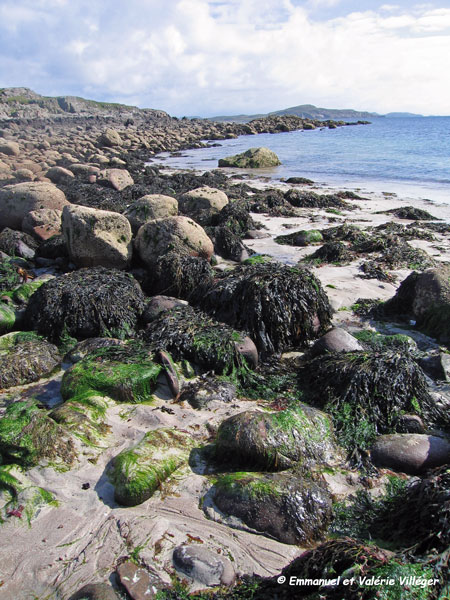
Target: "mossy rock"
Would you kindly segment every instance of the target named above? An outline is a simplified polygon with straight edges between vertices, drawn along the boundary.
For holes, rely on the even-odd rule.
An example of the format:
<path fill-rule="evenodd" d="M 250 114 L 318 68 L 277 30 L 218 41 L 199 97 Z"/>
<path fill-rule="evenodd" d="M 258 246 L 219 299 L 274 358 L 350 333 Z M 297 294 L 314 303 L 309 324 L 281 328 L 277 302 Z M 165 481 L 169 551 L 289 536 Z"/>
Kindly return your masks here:
<path fill-rule="evenodd" d="M 226 515 L 236 517 L 252 530 L 276 539 L 282 543 L 306 546 L 311 544 L 324 536 L 331 519 L 331 499 L 325 485 L 312 479 L 303 479 L 289 472 L 267 474 L 242 472 L 222 475 L 218 478 L 210 492 L 211 498 L 219 510 Z M 229 525 L 234 526 L 231 520 Z"/>
<path fill-rule="evenodd" d="M 161 370 L 161 366 L 148 359 L 138 363 L 129 363 L 112 360 L 99 356 L 92 358 L 88 356 L 74 365 L 66 371 L 62 379 L 61 392 L 62 397 L 67 400 L 74 398 L 88 391 L 104 394 L 119 402 L 136 403 L 142 402 L 150 399 L 156 387 L 156 380 Z"/>
<path fill-rule="evenodd" d="M 373 330 L 361 330 L 353 333 L 353 336 L 362 343 L 365 348 L 372 351 L 396 350 L 402 352 L 413 352 L 417 351 L 417 344 L 412 337 L 404 334 L 385 335 Z"/>
<path fill-rule="evenodd" d="M 11 260 L 6 259 L 0 259 L 0 292 L 14 289 L 20 282 L 21 279 L 16 266 Z"/>
<path fill-rule="evenodd" d="M 194 444 L 192 439 L 187 433 L 168 428 L 162 428 L 147 433 L 137 445 L 120 453 L 114 460 L 113 468 L 110 477 L 115 487 L 115 498 L 118 503 L 127 506 L 135 506 L 149 499 L 165 480 L 175 471 L 187 463 L 190 451 Z"/>
<path fill-rule="evenodd" d="M 323 237 L 320 231 L 312 229 L 314 230 L 303 230 L 293 233 L 285 235 L 278 236 L 274 239 L 277 243 L 287 245 L 304 247 L 313 244 L 319 243 L 323 241 Z"/>
<path fill-rule="evenodd" d="M 68 335 L 78 339 L 100 336 L 124 339 L 133 335 L 137 326 L 138 319 L 145 306 L 144 295 L 137 281 L 129 274 L 113 269 L 107 269 L 103 267 L 83 269 L 63 275 L 46 282 L 32 295 L 26 309 L 25 320 L 30 327 L 45 335 L 52 341 L 59 341 L 63 337 Z"/>
<path fill-rule="evenodd" d="M 339 460 L 340 452 L 334 441 L 331 419 L 325 413 L 304 405 L 274 413 L 247 411 L 228 418 L 219 427 L 215 444 L 215 454 L 217 459 L 227 463 L 232 462 L 244 468 L 256 467 L 275 471 L 287 469 L 293 466 L 309 467 L 316 462 L 334 464 Z"/>
<path fill-rule="evenodd" d="M 238 347 L 245 339 L 245 334 L 232 329 L 226 325 L 189 306 L 179 306 L 162 313 L 149 323 L 141 336 L 153 351 L 164 350 L 169 352 L 175 361 L 187 360 L 196 364 L 203 369 L 213 369 L 217 374 L 230 373 L 246 364 L 245 360 L 239 351 Z"/>
<path fill-rule="evenodd" d="M 4 303 L 0 302 L 0 334 L 5 333 L 13 329 L 16 321 L 16 313 L 14 308 Z"/>
<path fill-rule="evenodd" d="M 277 166 L 281 164 L 280 160 L 274 152 L 267 148 L 263 147 L 251 148 L 240 154 L 224 158 L 219 160 L 218 165 L 220 167 L 249 168 L 268 168 Z"/>
<path fill-rule="evenodd" d="M 332 311 L 328 298 L 319 281 L 309 270 L 298 267 L 291 267 L 275 262 L 246 266 L 242 265 L 231 271 L 219 275 L 213 286 L 198 289 L 196 301 L 201 308 L 219 320 L 241 331 L 247 331 L 263 357 L 296 346 L 302 347 L 328 330 L 331 324 Z"/>
<path fill-rule="evenodd" d="M 19 304 L 25 304 L 42 284 L 47 280 L 44 279 L 36 279 L 38 280 L 30 281 L 24 283 L 18 287 L 13 291 L 12 296 L 13 301 Z"/>
<path fill-rule="evenodd" d="M 55 507 L 59 505 L 52 493 L 38 486 L 31 485 L 21 489 L 8 501 L 0 511 L 0 523 L 14 516 L 27 522 L 30 527 L 32 522 L 44 508 L 50 506 Z"/>
<path fill-rule="evenodd" d="M 0 388 L 4 388 L 31 383 L 51 374 L 62 361 L 57 347 L 31 332 L 18 332 L 4 335 L 0 337 Z"/>
<path fill-rule="evenodd" d="M 47 411 L 38 408 L 36 400 L 14 402 L 8 406 L 0 421 L 0 455 L 5 463 L 15 463 L 28 468 L 36 465 L 43 459 L 53 462 L 58 462 L 71 466 L 75 457 L 73 443 L 67 436 L 66 432 L 49 417 Z"/>
<path fill-rule="evenodd" d="M 438 407 L 429 393 L 423 372 L 409 354 L 390 351 L 372 353 L 368 352 L 331 353 L 313 359 L 304 364 L 299 371 L 299 378 L 302 385 L 307 388 L 309 402 L 323 409 L 332 416 L 338 441 L 348 450 L 350 456 L 357 460 L 361 458 L 361 454 L 371 446 L 378 434 L 393 433 L 399 416 L 402 412 L 417 414 L 429 423 L 436 423 L 443 427 L 447 419 L 444 413 Z"/>

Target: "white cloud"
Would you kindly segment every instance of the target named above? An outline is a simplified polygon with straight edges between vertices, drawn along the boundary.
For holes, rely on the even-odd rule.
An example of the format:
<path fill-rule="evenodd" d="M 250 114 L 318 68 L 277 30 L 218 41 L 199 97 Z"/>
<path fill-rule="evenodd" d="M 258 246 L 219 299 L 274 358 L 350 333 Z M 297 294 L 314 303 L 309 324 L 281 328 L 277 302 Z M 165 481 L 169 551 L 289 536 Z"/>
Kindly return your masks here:
<path fill-rule="evenodd" d="M 450 71 L 450 9 L 425 6 L 405 9 L 385 4 L 378 10 L 356 12 L 333 20 L 314 22 L 306 9 L 307 1 L 301 6 L 293 0 L 129 0 L 125 3 L 96 0 L 42 0 L 38 2 L 3 0 L 0 9 L 0 85 L 26 85 L 46 94 L 76 94 L 166 109 L 173 114 L 208 114 L 267 111 L 303 103 L 334 107 L 350 107 L 384 112 L 398 110 L 442 114 L 449 111 L 450 83 L 445 74 Z M 335 0 L 313 0 L 331 5 Z"/>

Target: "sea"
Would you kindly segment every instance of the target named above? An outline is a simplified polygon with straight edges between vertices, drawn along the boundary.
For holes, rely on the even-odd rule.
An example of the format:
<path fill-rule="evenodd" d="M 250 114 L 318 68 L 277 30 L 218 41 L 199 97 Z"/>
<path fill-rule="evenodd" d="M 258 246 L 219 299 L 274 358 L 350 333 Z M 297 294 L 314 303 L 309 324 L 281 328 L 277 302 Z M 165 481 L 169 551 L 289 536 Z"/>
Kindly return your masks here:
<path fill-rule="evenodd" d="M 339 127 L 335 129 L 321 128 L 313 130 L 242 136 L 236 139 L 211 142 L 207 148 L 183 151 L 180 156 L 172 156 L 167 153 L 158 154 L 153 161 L 174 169 L 190 169 L 204 171 L 216 168 L 220 158 L 243 152 L 249 148 L 263 146 L 270 148 L 277 154 L 283 165 L 276 168 L 252 171 L 253 175 L 261 175 L 274 180 L 297 176 L 309 178 L 320 185 L 360 191 L 394 193 L 402 197 L 427 199 L 441 203 L 450 203 L 450 117 L 410 117 L 406 118 L 377 118 L 367 125 L 356 125 Z"/>

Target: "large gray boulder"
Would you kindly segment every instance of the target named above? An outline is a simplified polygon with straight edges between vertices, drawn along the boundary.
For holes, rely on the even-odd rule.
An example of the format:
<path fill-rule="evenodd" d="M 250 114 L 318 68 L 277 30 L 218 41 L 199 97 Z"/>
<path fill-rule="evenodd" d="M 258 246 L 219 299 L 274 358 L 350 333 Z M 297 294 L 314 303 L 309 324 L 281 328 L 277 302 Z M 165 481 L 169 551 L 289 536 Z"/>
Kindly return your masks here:
<path fill-rule="evenodd" d="M 114 147 L 121 146 L 123 142 L 119 133 L 115 130 L 111 128 L 108 128 L 99 136 L 98 141 L 99 146 L 104 147 Z"/>
<path fill-rule="evenodd" d="M 146 266 L 150 267 L 154 266 L 160 256 L 166 255 L 170 250 L 185 256 L 200 256 L 210 260 L 214 249 L 213 244 L 202 227 L 187 217 L 176 216 L 160 219 L 156 219 L 145 224 L 140 228 L 135 240 L 135 247 L 141 259 Z"/>
<path fill-rule="evenodd" d="M 208 223 L 212 215 L 220 212 L 229 202 L 226 194 L 222 191 L 208 186 L 204 186 L 190 191 L 183 194 L 179 200 L 179 206 L 181 211 L 194 219 L 198 222 L 204 224 Z"/>
<path fill-rule="evenodd" d="M 67 200 L 64 193 L 51 183 L 39 182 L 24 182 L 19 184 L 8 185 L 0 190 L 0 229 L 7 227 L 14 229 L 20 229 L 24 218 L 29 212 L 46 208 L 61 210 L 66 206 L 70 204 Z"/>
<path fill-rule="evenodd" d="M 371 458 L 375 465 L 391 469 L 413 475 L 419 474 L 427 469 L 444 465 L 450 463 L 450 441 L 447 439 L 431 435 L 412 433 L 404 434 L 392 434 L 379 436 L 371 449 Z"/>
<path fill-rule="evenodd" d="M 281 164 L 281 162 L 276 154 L 268 148 L 262 147 L 257 148 L 251 148 L 243 153 L 228 157 L 219 160 L 218 166 L 221 167 L 249 168 L 268 168 L 277 166 Z"/>
<path fill-rule="evenodd" d="M 103 186 L 110 187 L 118 191 L 121 191 L 127 187 L 133 185 L 134 183 L 133 179 L 128 171 L 124 169 L 112 168 L 101 170 L 98 175 L 97 182 Z"/>
<path fill-rule="evenodd" d="M 108 268 L 125 269 L 130 262 L 132 253 L 132 234 L 131 227 L 127 219 L 118 213 L 75 205 L 64 207 L 62 218 L 62 232 L 65 239 L 70 258 L 78 267 L 104 266 Z"/>
<path fill-rule="evenodd" d="M 140 227 L 151 220 L 178 215 L 178 203 L 176 199 L 170 196 L 159 194 L 150 194 L 142 197 L 130 204 L 123 215 L 129 220 L 134 234 L 136 234 Z"/>

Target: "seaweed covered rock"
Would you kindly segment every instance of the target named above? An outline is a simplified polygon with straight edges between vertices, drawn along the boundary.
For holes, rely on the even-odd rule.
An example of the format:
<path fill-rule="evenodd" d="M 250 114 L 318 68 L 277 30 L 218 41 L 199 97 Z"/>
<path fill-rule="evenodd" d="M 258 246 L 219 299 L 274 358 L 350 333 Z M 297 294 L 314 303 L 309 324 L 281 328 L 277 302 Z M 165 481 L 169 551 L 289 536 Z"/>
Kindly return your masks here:
<path fill-rule="evenodd" d="M 291 473 L 233 473 L 219 476 L 209 493 L 213 502 L 222 513 L 237 518 L 251 530 L 266 535 L 286 544 L 308 545 L 324 536 L 331 519 L 331 499 L 325 485 L 312 479 L 303 479 Z M 230 526 L 238 526 L 234 520 L 229 521 Z M 209 507 L 206 501 L 205 508 Z"/>
<path fill-rule="evenodd" d="M 310 191 L 303 191 L 296 189 L 290 189 L 284 195 L 285 199 L 293 206 L 299 208 L 334 208 L 348 210 L 356 207 L 346 202 L 336 194 L 320 194 Z"/>
<path fill-rule="evenodd" d="M 14 308 L 5 303 L 0 302 L 0 334 L 2 334 L 12 330 L 15 325 L 17 316 Z"/>
<path fill-rule="evenodd" d="M 414 475 L 434 467 L 438 467 L 450 463 L 450 441 L 444 438 L 435 436 L 416 433 L 397 433 L 379 436 L 370 450 L 371 458 L 375 465 Z"/>
<path fill-rule="evenodd" d="M 332 310 L 326 294 L 323 290 L 319 280 L 308 270 L 296 267 L 291 267 L 274 262 L 240 266 L 232 271 L 219 275 L 214 285 L 206 289 L 200 288 L 196 302 L 201 308 L 220 320 L 239 330 L 247 331 L 255 343 L 260 353 L 267 355 L 295 346 L 303 346 L 326 331 L 330 327 Z"/>
<path fill-rule="evenodd" d="M 240 352 L 239 347 L 245 339 L 245 334 L 235 330 L 224 324 L 218 322 L 207 315 L 189 306 L 177 307 L 162 313 L 150 323 L 142 334 L 144 340 L 152 350 L 167 350 L 176 361 L 185 359 L 194 363 L 204 369 L 212 369 L 217 373 L 231 373 L 233 369 L 242 367 L 245 362 L 245 358 Z"/>
<path fill-rule="evenodd" d="M 132 247 L 132 233 L 130 224 L 124 216 L 114 212 L 101 210 L 75 205 L 64 207 L 62 215 L 62 232 L 66 242 L 70 259 L 79 267 L 86 267 L 101 266 L 122 269 L 126 268 L 131 259 Z"/>
<path fill-rule="evenodd" d="M 403 315 L 416 320 L 416 327 L 431 336 L 446 344 L 450 343 L 450 267 L 443 265 L 437 268 L 429 269 L 422 273 L 413 272 L 402 282 L 394 297 L 384 303 L 382 310 L 385 315 Z"/>
<path fill-rule="evenodd" d="M 408 353 L 403 354 L 391 351 L 370 353 L 366 352 L 332 353 L 314 358 L 303 365 L 298 372 L 302 385 L 307 386 L 310 402 L 326 411 L 332 417 L 338 441 L 346 448 L 353 459 L 359 460 L 361 456 L 373 443 L 377 435 L 394 432 L 397 420 L 402 411 L 422 416 L 426 422 L 445 423 L 445 417 L 437 407 L 427 388 L 423 372 Z"/>
<path fill-rule="evenodd" d="M 38 380 L 42 377 L 48 375 L 60 364 L 61 360 L 57 347 L 42 339 L 32 333 L 11 333 L 0 337 L 0 388 L 8 388 L 14 386 L 30 383 Z"/>
<path fill-rule="evenodd" d="M 229 202 L 226 194 L 222 191 L 208 186 L 204 186 L 187 192 L 180 197 L 179 202 L 180 211 L 202 225 L 209 225 L 213 215 L 219 213 Z"/>
<path fill-rule="evenodd" d="M 313 229 L 311 230 L 303 230 L 295 232 L 290 234 L 278 236 L 274 239 L 279 244 L 296 246 L 305 247 L 312 244 L 320 243 L 323 239 L 321 232 L 317 230 Z"/>
<path fill-rule="evenodd" d="M 223 421 L 219 427 L 215 443 L 215 456 L 221 462 L 229 463 L 230 460 L 239 467 L 246 468 L 258 467 L 262 469 L 275 471 L 287 469 L 296 465 L 306 467 L 316 462 L 334 464 L 341 458 L 339 450 L 335 444 L 331 420 L 326 414 L 305 405 L 272 413 L 248 411 L 234 415 Z"/>
<path fill-rule="evenodd" d="M 106 411 L 111 403 L 106 396 L 89 389 L 80 391 L 70 399 L 55 408 L 49 413 L 49 417 L 79 439 L 86 445 L 91 446 L 98 446 L 103 437 L 109 433 L 109 427 L 105 422 Z"/>
<path fill-rule="evenodd" d="M 64 430 L 49 417 L 47 411 L 40 409 L 35 400 L 14 402 L 7 407 L 5 412 L 0 418 L 0 457 L 4 463 L 15 463 L 27 468 L 38 464 L 43 459 L 68 465 L 72 464 L 75 456 L 73 443 L 67 436 Z"/>
<path fill-rule="evenodd" d="M 400 219 L 419 220 L 440 220 L 433 216 L 427 211 L 416 207 L 410 206 L 406 206 L 404 207 L 399 207 L 384 211 L 379 211 L 385 214 L 392 214 Z"/>
<path fill-rule="evenodd" d="M 16 516 L 26 521 L 29 527 L 30 525 L 44 508 L 59 505 L 52 493 L 43 488 L 33 485 L 33 483 L 19 471 L 15 464 L 0 466 L 0 526 L 3 521 L 12 516 Z M 2 493 L 2 488 L 7 488 L 5 492 Z M 7 486 L 4 482 L 8 482 Z"/>
<path fill-rule="evenodd" d="M 24 258 L 25 259 L 33 259 L 37 248 L 38 244 L 34 238 L 26 233 L 6 228 L 0 233 L 0 250 L 11 256 Z"/>
<path fill-rule="evenodd" d="M 132 202 L 122 214 L 129 220 L 134 235 L 137 233 L 140 227 L 149 221 L 156 219 L 178 215 L 178 203 L 176 199 L 171 196 L 160 194 L 148 194 Z"/>
<path fill-rule="evenodd" d="M 0 261 L 0 292 L 6 291 L 10 290 L 14 288 L 20 283 L 21 279 L 19 274 L 17 265 L 11 260 L 2 258 Z"/>
<path fill-rule="evenodd" d="M 239 154 L 224 158 L 219 160 L 218 165 L 220 167 L 251 168 L 265 168 L 274 167 L 280 165 L 281 163 L 279 159 L 275 153 L 269 149 L 264 147 L 260 147 L 258 148 L 251 148 L 244 152 Z"/>
<path fill-rule="evenodd" d="M 96 338 L 90 338 L 77 343 L 68 353 L 65 357 L 65 361 L 69 361 L 75 363 L 83 359 L 101 348 L 120 345 L 121 347 L 126 343 L 122 340 L 111 338 L 105 338 L 100 337 Z"/>
<path fill-rule="evenodd" d="M 348 262 L 352 260 L 352 253 L 350 252 L 345 244 L 339 241 L 331 241 L 324 244 L 313 253 L 304 258 L 305 261 L 318 260 L 328 263 L 337 263 Z"/>
<path fill-rule="evenodd" d="M 215 406 L 218 403 L 230 403 L 236 398 L 236 386 L 230 382 L 222 381 L 215 377 L 205 375 L 188 384 L 183 389 L 179 398 L 180 402 L 187 401 L 194 409 L 208 409 L 211 405 Z"/>
<path fill-rule="evenodd" d="M 127 506 L 135 506 L 149 499 L 165 480 L 176 470 L 187 463 L 190 451 L 193 446 L 193 440 L 189 435 L 183 432 L 168 428 L 162 428 L 146 433 L 141 441 L 133 447 L 122 452 L 115 457 L 110 478 L 115 487 L 115 498 L 118 503 Z"/>
<path fill-rule="evenodd" d="M 3 187 L 0 191 L 0 222 L 2 228 L 7 227 L 14 229 L 20 229 L 23 219 L 28 213 L 37 209 L 47 208 L 61 210 L 70 203 L 66 199 L 65 194 L 53 184 L 41 182 L 24 182 Z"/>
<path fill-rule="evenodd" d="M 229 259 L 237 262 L 241 262 L 247 259 L 249 255 L 249 251 L 242 242 L 240 237 L 228 229 L 227 227 L 220 226 L 215 228 L 212 237 L 214 241 L 214 247 L 216 254 L 226 259 Z"/>
<path fill-rule="evenodd" d="M 181 255 L 175 251 L 171 251 L 166 254 L 162 255 L 157 259 L 152 268 L 148 270 L 143 282 L 143 288 L 148 294 L 153 296 L 162 294 L 188 300 L 200 285 L 205 285 L 212 284 L 214 272 L 208 261 L 204 258 L 192 256 Z"/>
<path fill-rule="evenodd" d="M 60 276 L 45 283 L 33 294 L 27 306 L 25 318 L 30 327 L 45 335 L 52 341 L 57 341 L 67 335 L 80 339 L 97 336 L 124 338 L 133 335 L 140 315 L 145 307 L 144 295 L 137 281 L 129 274 L 119 271 L 102 267 L 83 269 Z"/>
<path fill-rule="evenodd" d="M 403 239 L 397 235 L 377 233 L 373 235 L 366 233 L 362 233 L 350 246 L 351 250 L 358 253 L 379 253 L 377 260 L 379 266 L 391 269 L 399 269 L 403 268 L 414 269 L 426 269 L 435 266 L 436 262 L 428 253 L 419 248 L 414 248 Z"/>
<path fill-rule="evenodd" d="M 49 259 L 66 258 L 69 256 L 66 243 L 64 238 L 61 233 L 61 235 L 54 235 L 49 238 L 40 244 L 36 252 L 36 257 L 40 257 Z"/>
<path fill-rule="evenodd" d="M 135 240 L 135 246 L 141 260 L 148 267 L 153 268 L 158 259 L 171 251 L 183 256 L 198 256 L 210 260 L 214 250 L 212 242 L 202 227 L 189 218 L 181 216 L 174 216 L 161 219 L 156 219 L 144 224 L 139 230 Z"/>
<path fill-rule="evenodd" d="M 225 205 L 219 213 L 212 215 L 211 221 L 211 225 L 216 227 L 221 226 L 225 227 L 233 233 L 244 238 L 249 231 L 260 229 L 261 225 L 253 220 L 250 214 L 250 207 L 248 202 L 244 200 L 235 200 Z"/>
<path fill-rule="evenodd" d="M 163 312 L 174 308 L 177 306 L 186 306 L 188 303 L 184 300 L 164 295 L 157 295 L 150 298 L 145 309 L 141 316 L 142 322 L 146 324 L 151 322 L 159 316 Z"/>

